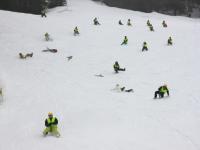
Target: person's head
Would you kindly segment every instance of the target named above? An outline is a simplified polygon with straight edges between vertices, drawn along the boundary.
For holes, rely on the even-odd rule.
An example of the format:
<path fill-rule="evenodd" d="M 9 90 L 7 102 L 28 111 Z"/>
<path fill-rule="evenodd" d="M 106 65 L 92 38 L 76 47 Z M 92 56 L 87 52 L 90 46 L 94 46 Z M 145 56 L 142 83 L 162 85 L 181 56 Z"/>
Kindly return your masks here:
<path fill-rule="evenodd" d="M 118 64 L 118 61 L 115 61 L 115 64 Z"/>
<path fill-rule="evenodd" d="M 143 44 L 147 44 L 145 41 Z"/>
<path fill-rule="evenodd" d="M 163 87 L 167 88 L 167 84 L 164 84 Z"/>
<path fill-rule="evenodd" d="M 53 118 L 53 113 L 51 112 L 49 112 L 48 115 L 49 118 Z"/>
<path fill-rule="evenodd" d="M 130 19 L 127 20 L 130 21 Z"/>
<path fill-rule="evenodd" d="M 127 38 L 127 36 L 124 37 Z"/>

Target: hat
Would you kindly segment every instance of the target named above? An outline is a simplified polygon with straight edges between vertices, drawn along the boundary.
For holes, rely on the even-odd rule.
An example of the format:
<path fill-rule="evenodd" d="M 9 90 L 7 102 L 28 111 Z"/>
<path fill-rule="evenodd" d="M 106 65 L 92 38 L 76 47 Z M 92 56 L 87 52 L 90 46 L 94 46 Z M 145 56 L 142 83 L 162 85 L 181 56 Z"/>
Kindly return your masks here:
<path fill-rule="evenodd" d="M 53 116 L 53 114 L 54 113 L 50 112 L 49 111 L 48 116 Z"/>

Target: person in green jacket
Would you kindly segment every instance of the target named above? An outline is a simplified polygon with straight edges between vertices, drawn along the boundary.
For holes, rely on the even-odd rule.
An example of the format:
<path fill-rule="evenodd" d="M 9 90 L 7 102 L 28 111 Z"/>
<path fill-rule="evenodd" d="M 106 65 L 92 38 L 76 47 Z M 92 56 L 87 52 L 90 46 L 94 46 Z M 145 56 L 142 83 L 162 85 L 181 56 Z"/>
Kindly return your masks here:
<path fill-rule="evenodd" d="M 100 25 L 100 24 L 96 17 L 95 17 L 93 21 L 94 25 Z"/>
<path fill-rule="evenodd" d="M 156 99 L 159 95 L 159 98 L 163 98 L 166 93 L 168 97 L 169 95 L 169 91 L 167 85 L 166 84 L 164 85 L 159 87 L 157 91 L 156 91 L 154 95 L 154 99 Z"/>
<path fill-rule="evenodd" d="M 147 20 L 147 26 L 151 26 L 150 20 Z"/>
<path fill-rule="evenodd" d="M 173 44 L 171 36 L 168 38 L 168 45 L 172 45 Z"/>
<path fill-rule="evenodd" d="M 132 20 L 128 19 L 127 24 L 128 26 L 132 26 L 131 21 Z"/>
<path fill-rule="evenodd" d="M 146 50 L 147 51 L 148 51 L 148 47 L 146 42 L 143 42 L 143 46 L 142 51 Z"/>
<path fill-rule="evenodd" d="M 121 45 L 127 45 L 128 44 L 128 40 L 127 36 L 125 36 L 123 42 L 122 41 Z"/>
<path fill-rule="evenodd" d="M 45 36 L 45 40 L 48 41 L 50 40 L 50 36 L 47 31 L 44 36 Z"/>
<path fill-rule="evenodd" d="M 79 31 L 77 25 L 74 30 L 74 36 L 79 35 Z"/>
<path fill-rule="evenodd" d="M 118 71 L 125 71 L 127 69 L 123 68 L 120 68 L 120 66 L 118 62 L 117 60 L 113 66 L 115 72 L 118 73 Z"/>
<path fill-rule="evenodd" d="M 165 21 L 164 19 L 162 23 L 162 24 L 165 29 L 167 26 L 166 22 Z"/>
<path fill-rule="evenodd" d="M 48 117 L 45 121 L 45 125 L 46 127 L 44 131 L 43 130 L 43 135 L 46 136 L 49 132 L 53 134 L 51 135 L 54 135 L 58 137 L 60 136 L 60 132 L 59 134 L 57 127 L 58 123 L 58 119 L 55 117 L 53 117 L 53 113 L 51 112 L 49 112 L 48 115 Z"/>
<path fill-rule="evenodd" d="M 150 31 L 154 31 L 153 25 L 151 23 L 149 26 Z"/>

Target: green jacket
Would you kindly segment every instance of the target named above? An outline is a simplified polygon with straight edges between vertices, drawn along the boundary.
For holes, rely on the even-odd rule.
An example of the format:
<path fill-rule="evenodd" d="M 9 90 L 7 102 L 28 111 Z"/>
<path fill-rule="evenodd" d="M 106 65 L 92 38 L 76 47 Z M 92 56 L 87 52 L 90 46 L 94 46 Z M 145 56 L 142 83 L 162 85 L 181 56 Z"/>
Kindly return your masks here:
<path fill-rule="evenodd" d="M 45 125 L 46 127 L 50 127 L 52 125 L 57 125 L 58 123 L 58 121 L 56 117 L 52 117 L 54 118 L 47 118 L 45 121 Z"/>
<path fill-rule="evenodd" d="M 159 92 L 163 93 L 167 93 L 168 92 L 168 88 L 166 86 L 162 86 L 159 88 Z"/>

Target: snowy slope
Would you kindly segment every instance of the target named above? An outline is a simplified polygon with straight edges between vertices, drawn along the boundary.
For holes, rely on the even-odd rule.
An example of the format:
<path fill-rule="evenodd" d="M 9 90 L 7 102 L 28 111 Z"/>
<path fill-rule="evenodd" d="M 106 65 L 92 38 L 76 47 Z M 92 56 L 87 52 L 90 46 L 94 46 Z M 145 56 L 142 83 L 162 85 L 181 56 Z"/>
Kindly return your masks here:
<path fill-rule="evenodd" d="M 49 11 L 47 18 L 28 14 L 0 11 L 0 87 L 3 87 L 4 99 L 0 106 L 0 150 L 74 150 L 170 150 L 200 150 L 200 93 L 199 58 L 200 20 L 182 17 L 174 17 L 153 13 L 149 14 L 108 7 L 86 0 L 71 0 L 68 7 L 60 7 Z M 59 120 L 59 128 L 61 135 L 60 139 L 50 136 L 43 138 L 42 133 L 46 116 L 50 110 Z M 152 100 L 154 92 L 163 83 L 168 84 L 170 91 L 170 97 L 162 100 Z M 134 93 L 117 93 L 110 90 L 118 83 L 134 90 Z M 112 66 L 117 59 L 122 67 L 126 67 L 127 71 L 114 74 Z M 17 57 L 19 52 L 27 53 L 34 52 L 33 58 L 22 60 Z M 128 18 L 132 19 L 133 27 L 117 25 L 120 18 L 125 24 Z M 146 19 L 150 19 L 156 31 L 151 33 L 146 26 Z M 59 49 L 57 54 L 40 52 L 47 47 Z M 149 52 L 140 52 L 143 41 L 147 41 L 149 48 Z M 43 39 L 45 31 L 49 33 L 54 41 L 47 42 Z M 128 36 L 129 42 L 127 46 L 120 46 L 124 35 Z M 73 37 L 73 30 L 76 25 L 79 29 L 81 34 L 77 37 Z M 167 46 L 166 41 L 170 35 L 174 41 L 174 46 Z M 92 20 L 97 16 L 102 26 L 94 26 Z M 165 30 L 161 25 L 162 20 L 166 20 L 169 26 Z M 72 55 L 73 59 L 68 62 L 66 57 Z M 95 74 L 104 74 L 103 78 L 96 77 Z"/>

